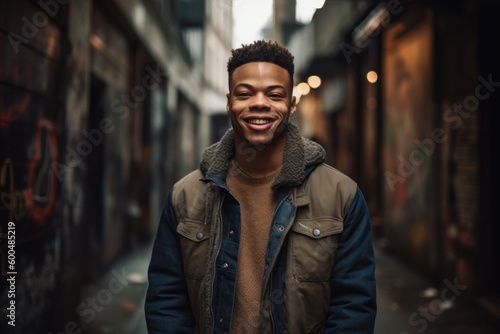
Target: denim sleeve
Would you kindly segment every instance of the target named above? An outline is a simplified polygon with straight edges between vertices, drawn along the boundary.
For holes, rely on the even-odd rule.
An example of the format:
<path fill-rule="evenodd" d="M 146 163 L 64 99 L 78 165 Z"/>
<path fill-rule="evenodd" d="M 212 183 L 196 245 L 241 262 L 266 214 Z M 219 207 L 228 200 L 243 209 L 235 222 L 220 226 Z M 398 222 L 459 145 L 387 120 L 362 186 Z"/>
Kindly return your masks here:
<path fill-rule="evenodd" d="M 180 333 L 194 333 L 195 323 L 188 294 L 184 273 L 180 247 L 179 235 L 176 231 L 177 222 L 172 207 L 172 192 L 170 192 L 162 210 L 161 216 L 153 248 L 148 271 L 148 286 L 145 304 L 145 315 L 149 334 Z"/>
<path fill-rule="evenodd" d="M 344 219 L 344 229 L 340 238 L 330 282 L 331 294 L 328 316 L 325 325 L 325 333 L 338 333 L 347 334 L 351 333 L 362 334 L 373 334 L 376 314 L 376 302 L 375 265 L 372 240 L 372 233 L 369 212 L 364 198 L 358 187 L 356 194 Z"/>

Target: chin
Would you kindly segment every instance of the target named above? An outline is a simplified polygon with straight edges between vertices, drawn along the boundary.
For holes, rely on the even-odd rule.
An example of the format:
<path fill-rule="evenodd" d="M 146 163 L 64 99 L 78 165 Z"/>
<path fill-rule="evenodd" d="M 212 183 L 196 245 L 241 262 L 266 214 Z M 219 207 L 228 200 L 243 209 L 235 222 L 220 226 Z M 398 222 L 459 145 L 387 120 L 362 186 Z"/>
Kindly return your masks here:
<path fill-rule="evenodd" d="M 274 141 L 274 137 L 268 138 L 248 138 L 248 137 L 244 139 L 249 145 L 254 146 L 265 146 L 273 143 Z"/>

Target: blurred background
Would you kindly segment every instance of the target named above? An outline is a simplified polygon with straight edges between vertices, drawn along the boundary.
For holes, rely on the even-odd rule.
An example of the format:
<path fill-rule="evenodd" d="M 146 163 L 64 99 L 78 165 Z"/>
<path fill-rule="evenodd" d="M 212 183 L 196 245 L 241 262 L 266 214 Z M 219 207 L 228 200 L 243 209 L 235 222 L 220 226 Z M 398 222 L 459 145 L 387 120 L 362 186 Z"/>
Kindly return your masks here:
<path fill-rule="evenodd" d="M 378 314 L 375 333 L 500 333 L 500 259 L 499 177 L 493 165 L 494 138 L 500 110 L 499 31 L 500 1 L 488 0 L 398 0 L 382 1 L 360 0 L 38 0 L 0 1 L 0 273 L 1 333 L 146 333 L 143 308 L 147 266 L 163 200 L 175 181 L 197 167 L 203 149 L 220 138 L 229 126 L 225 110 L 227 83 L 226 65 L 231 48 L 263 38 L 277 40 L 295 55 L 295 94 L 299 100 L 295 121 L 304 136 L 322 143 L 328 154 L 328 162 L 357 181 L 365 195 L 372 217 L 377 264 Z M 9 325 L 9 277 L 16 271 L 15 326 Z M 8 222 L 15 222 L 15 268 L 8 267 Z"/>

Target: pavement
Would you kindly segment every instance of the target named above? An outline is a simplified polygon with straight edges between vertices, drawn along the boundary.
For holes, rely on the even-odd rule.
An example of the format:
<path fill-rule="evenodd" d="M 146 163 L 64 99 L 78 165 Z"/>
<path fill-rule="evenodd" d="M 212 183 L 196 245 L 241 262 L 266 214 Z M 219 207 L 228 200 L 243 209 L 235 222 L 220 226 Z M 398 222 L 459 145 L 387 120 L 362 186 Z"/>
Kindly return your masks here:
<path fill-rule="evenodd" d="M 500 319 L 496 319 L 465 294 L 466 286 L 461 285 L 453 279 L 443 281 L 441 285 L 432 284 L 429 280 L 406 265 L 395 257 L 378 247 L 375 248 L 376 264 L 377 296 L 378 310 L 374 334 L 500 334 Z"/>
<path fill-rule="evenodd" d="M 433 285 L 424 277 L 379 247 L 375 247 L 378 311 L 374 334 L 500 334 L 500 321 L 494 318 L 475 303 L 465 297 L 464 288 L 452 281 L 445 282 L 442 286 Z M 81 310 L 81 323 L 82 333 L 95 334 L 147 334 L 144 316 L 144 296 L 147 286 L 146 274 L 151 252 L 151 246 L 144 246 L 119 260 L 100 280 L 85 287 L 82 294 L 82 300 L 89 306 Z"/>
<path fill-rule="evenodd" d="M 147 286 L 147 269 L 151 252 L 151 245 L 139 247 L 133 252 L 124 256 L 115 263 L 102 278 L 85 286 L 82 291 L 81 300 L 87 305 L 80 310 L 80 326 L 83 334 L 147 334 L 144 312 L 144 299 Z"/>

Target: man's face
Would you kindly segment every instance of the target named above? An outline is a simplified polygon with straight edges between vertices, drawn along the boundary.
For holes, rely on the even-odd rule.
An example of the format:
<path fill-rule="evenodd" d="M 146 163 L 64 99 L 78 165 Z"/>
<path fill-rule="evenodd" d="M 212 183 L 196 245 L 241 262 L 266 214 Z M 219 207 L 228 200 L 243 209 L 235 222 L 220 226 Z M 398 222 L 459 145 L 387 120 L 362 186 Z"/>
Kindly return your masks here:
<path fill-rule="evenodd" d="M 251 62 L 236 68 L 230 79 L 229 92 L 227 96 L 227 112 L 231 119 L 237 142 L 245 141 L 254 146 L 270 144 L 276 139 L 281 137 L 285 133 L 287 120 L 294 114 L 296 108 L 295 99 L 292 95 L 292 86 L 290 77 L 287 70 L 275 64 L 266 62 Z"/>

